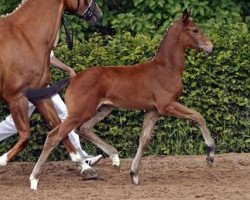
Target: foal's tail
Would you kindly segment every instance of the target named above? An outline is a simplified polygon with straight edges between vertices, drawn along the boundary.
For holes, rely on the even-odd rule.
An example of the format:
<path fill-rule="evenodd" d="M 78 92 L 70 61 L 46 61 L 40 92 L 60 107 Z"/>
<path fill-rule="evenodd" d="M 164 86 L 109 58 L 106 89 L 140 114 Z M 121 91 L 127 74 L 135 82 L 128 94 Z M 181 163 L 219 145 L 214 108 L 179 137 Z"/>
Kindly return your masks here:
<path fill-rule="evenodd" d="M 49 98 L 54 95 L 56 94 L 64 88 L 68 83 L 70 79 L 71 78 L 67 77 L 53 84 L 49 87 L 40 88 L 36 89 L 26 89 L 28 90 L 24 91 L 24 95 L 27 97 L 30 102 L 32 102 L 44 99 Z"/>

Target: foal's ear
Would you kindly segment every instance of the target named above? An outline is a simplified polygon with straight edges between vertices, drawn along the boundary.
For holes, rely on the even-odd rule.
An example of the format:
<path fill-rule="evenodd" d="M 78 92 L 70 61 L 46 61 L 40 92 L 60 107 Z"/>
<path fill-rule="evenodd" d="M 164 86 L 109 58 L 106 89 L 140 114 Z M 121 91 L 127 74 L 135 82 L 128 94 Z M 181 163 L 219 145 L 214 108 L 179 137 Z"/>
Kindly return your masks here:
<path fill-rule="evenodd" d="M 182 16 L 182 20 L 185 27 L 186 25 L 187 27 L 190 15 L 190 11 L 189 13 L 187 9 L 185 9 Z"/>

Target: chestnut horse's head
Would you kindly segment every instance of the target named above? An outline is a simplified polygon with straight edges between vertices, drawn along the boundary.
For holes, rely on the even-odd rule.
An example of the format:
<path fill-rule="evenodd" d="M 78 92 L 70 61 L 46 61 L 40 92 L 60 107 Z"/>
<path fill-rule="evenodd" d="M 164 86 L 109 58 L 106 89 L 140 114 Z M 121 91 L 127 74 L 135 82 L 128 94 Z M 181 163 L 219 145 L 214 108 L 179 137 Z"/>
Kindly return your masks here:
<path fill-rule="evenodd" d="M 102 16 L 102 12 L 98 5 L 95 2 L 95 0 L 65 0 L 65 10 L 76 15 L 85 19 L 90 25 L 94 25 Z"/>
<path fill-rule="evenodd" d="M 186 9 L 183 13 L 181 20 L 180 18 L 180 23 L 182 23 L 183 30 L 182 31 L 181 36 L 184 47 L 189 48 L 195 49 L 197 50 L 201 50 L 208 54 L 212 53 L 213 47 L 213 45 L 211 41 L 206 37 L 198 26 L 194 22 L 189 19 L 190 14 Z"/>

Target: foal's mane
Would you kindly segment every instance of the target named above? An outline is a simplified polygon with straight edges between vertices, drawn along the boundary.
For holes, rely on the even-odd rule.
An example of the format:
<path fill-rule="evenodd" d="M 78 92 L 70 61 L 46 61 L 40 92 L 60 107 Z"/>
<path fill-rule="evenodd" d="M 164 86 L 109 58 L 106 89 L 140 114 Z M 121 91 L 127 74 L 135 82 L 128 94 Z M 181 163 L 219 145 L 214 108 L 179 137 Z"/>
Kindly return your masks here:
<path fill-rule="evenodd" d="M 171 32 L 176 30 L 175 35 L 178 36 L 179 36 L 179 34 L 181 31 L 182 30 L 178 27 L 182 25 L 181 24 L 180 20 L 175 20 L 177 21 L 172 22 L 165 32 L 162 38 L 159 46 L 155 54 L 154 59 L 158 53 L 162 50 L 163 47 L 164 49 L 166 44 L 167 46 L 167 41 L 166 41 L 170 33 L 173 33 Z M 177 36 L 176 39 L 178 38 Z M 176 41 L 171 41 L 174 42 Z"/>
<path fill-rule="evenodd" d="M 1 15 L 0 17 L 7 17 L 13 14 L 19 10 L 27 1 L 30 1 L 28 0 L 22 0 L 22 2 L 10 13 L 4 14 L 6 15 Z"/>

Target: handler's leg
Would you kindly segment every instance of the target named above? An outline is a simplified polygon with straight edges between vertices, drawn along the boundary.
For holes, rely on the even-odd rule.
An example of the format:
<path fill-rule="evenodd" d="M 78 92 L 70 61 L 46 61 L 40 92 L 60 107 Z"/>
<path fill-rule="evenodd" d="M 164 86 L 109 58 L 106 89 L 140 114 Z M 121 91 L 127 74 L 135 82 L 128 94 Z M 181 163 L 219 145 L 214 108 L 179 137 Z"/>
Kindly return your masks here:
<path fill-rule="evenodd" d="M 12 115 L 11 114 L 7 116 L 0 124 L 0 141 L 1 141 L 17 133 L 18 132 L 13 119 Z M 35 106 L 31 103 L 29 101 L 28 106 L 28 110 L 29 118 L 33 112 L 35 108 Z"/>

